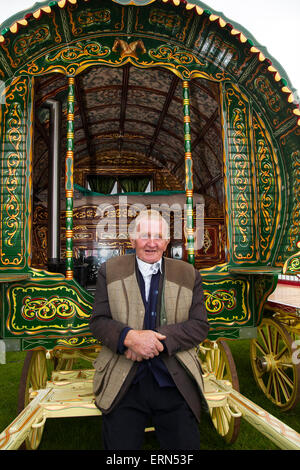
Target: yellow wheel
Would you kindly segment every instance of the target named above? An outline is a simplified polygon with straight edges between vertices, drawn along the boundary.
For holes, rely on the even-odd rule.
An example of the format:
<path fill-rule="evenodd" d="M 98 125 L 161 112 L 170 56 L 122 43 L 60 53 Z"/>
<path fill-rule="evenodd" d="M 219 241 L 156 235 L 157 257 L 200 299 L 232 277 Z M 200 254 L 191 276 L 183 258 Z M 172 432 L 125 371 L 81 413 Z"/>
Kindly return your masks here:
<path fill-rule="evenodd" d="M 299 361 L 293 361 L 293 341 L 286 329 L 278 320 L 269 318 L 264 318 L 257 330 L 257 338 L 251 340 L 250 347 L 250 356 L 252 369 L 256 382 L 267 398 L 283 410 L 288 410 L 293 408 L 298 402 L 300 398 L 300 365 Z"/>
<path fill-rule="evenodd" d="M 51 378 L 52 370 L 71 370 L 73 365 L 73 358 L 63 359 L 58 358 L 54 354 L 50 359 L 46 359 L 46 350 L 37 350 L 35 351 L 29 351 L 26 355 L 22 371 L 19 390 L 18 409 L 19 414 L 24 409 L 35 396 L 37 391 L 46 387 L 47 381 Z M 41 441 L 44 429 L 44 425 L 32 428 L 28 437 L 23 444 L 22 447 L 28 450 L 33 450 L 37 449 Z"/>
<path fill-rule="evenodd" d="M 23 367 L 22 372 L 19 391 L 18 409 L 19 413 L 25 408 L 34 397 L 36 391 L 46 387 L 48 376 L 46 353 L 42 350 L 38 350 L 36 351 L 29 351 L 26 356 Z M 37 449 L 40 443 L 43 434 L 44 426 L 32 428 L 28 437 L 25 441 L 22 447 L 31 450 Z"/>
<path fill-rule="evenodd" d="M 211 343 L 210 341 L 206 341 L 199 347 L 199 356 L 202 368 L 204 373 L 213 373 L 217 379 L 230 381 L 235 390 L 239 391 L 239 382 L 234 361 L 229 347 L 225 341 L 219 341 L 216 343 Z M 210 411 L 211 418 L 214 426 L 219 434 L 224 438 L 227 443 L 232 444 L 238 437 L 240 426 L 240 417 L 234 417 L 227 406 L 212 408 Z"/>

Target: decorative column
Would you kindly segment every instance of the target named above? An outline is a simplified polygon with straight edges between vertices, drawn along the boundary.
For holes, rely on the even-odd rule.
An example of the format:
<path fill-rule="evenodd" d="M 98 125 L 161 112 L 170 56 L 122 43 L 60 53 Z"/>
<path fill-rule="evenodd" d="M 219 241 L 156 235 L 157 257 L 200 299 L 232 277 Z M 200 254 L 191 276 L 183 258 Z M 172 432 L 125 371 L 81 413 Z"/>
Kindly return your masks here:
<path fill-rule="evenodd" d="M 67 148 L 65 164 L 65 181 L 66 203 L 66 279 L 73 279 L 73 177 L 74 155 L 74 103 L 75 99 L 74 92 L 75 86 L 73 77 L 68 77 L 68 100 L 67 123 Z"/>
<path fill-rule="evenodd" d="M 187 244 L 188 262 L 194 264 L 195 260 L 194 241 L 194 233 L 193 210 L 193 163 L 191 149 L 190 103 L 189 92 L 189 85 L 188 81 L 183 81 L 183 102 L 184 124 L 184 137 L 185 159 L 185 179 L 186 201 L 186 212 L 185 231 Z"/>

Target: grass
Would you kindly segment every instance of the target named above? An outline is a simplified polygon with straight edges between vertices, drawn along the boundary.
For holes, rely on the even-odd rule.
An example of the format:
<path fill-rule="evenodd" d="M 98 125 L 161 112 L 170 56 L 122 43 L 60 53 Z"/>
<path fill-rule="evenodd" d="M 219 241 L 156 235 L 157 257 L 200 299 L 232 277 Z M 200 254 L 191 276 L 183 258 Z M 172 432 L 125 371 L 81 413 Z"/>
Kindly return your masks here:
<path fill-rule="evenodd" d="M 101 417 L 89 417 L 87 418 L 78 418 L 48 419 L 46 422 L 42 440 L 39 449 L 44 450 L 101 450 Z M 300 403 L 291 411 L 283 412 L 271 403 L 258 388 L 254 380 L 251 368 L 249 354 L 249 340 L 241 340 L 229 343 L 233 355 L 236 363 L 240 384 L 240 392 L 254 402 L 295 430 L 300 433 Z M 206 450 L 274 450 L 278 449 L 272 442 L 261 434 L 242 418 L 240 432 L 235 443 L 231 445 L 226 444 L 213 427 L 209 416 L 204 415 L 200 426 L 201 434 L 201 449 Z M 17 416 L 18 389 L 25 353 L 9 352 L 7 356 L 7 364 L 0 366 L 0 432 Z M 159 450 L 154 433 L 145 433 L 144 450 Z"/>

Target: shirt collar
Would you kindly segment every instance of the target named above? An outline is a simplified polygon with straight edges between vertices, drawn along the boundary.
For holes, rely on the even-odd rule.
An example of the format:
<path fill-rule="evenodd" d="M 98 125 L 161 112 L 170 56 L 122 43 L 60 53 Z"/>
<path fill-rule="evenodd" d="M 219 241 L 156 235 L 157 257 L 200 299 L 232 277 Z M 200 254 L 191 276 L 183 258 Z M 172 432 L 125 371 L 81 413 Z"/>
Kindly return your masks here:
<path fill-rule="evenodd" d="M 138 265 L 140 271 L 143 276 L 147 276 L 150 275 L 155 274 L 159 271 L 162 272 L 162 266 L 161 268 L 162 260 L 162 259 L 154 263 L 148 263 L 143 261 L 137 257 L 136 257 Z"/>

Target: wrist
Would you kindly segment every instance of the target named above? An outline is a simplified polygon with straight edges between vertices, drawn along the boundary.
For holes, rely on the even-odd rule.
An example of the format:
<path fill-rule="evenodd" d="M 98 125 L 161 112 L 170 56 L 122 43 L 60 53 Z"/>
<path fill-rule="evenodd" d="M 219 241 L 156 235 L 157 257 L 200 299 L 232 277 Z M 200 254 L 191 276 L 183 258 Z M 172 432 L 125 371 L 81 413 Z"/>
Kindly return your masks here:
<path fill-rule="evenodd" d="M 132 339 L 136 330 L 130 329 L 129 329 L 124 339 L 123 343 L 126 348 L 130 348 L 132 346 L 133 342 L 133 340 Z"/>

